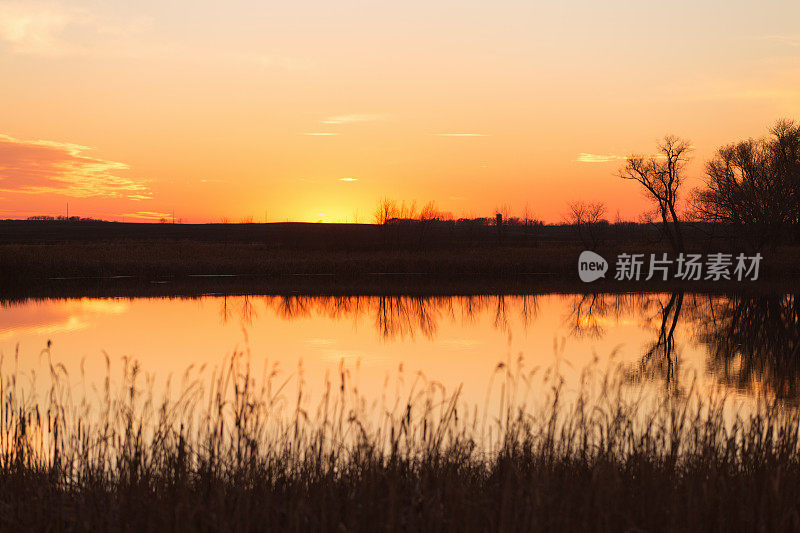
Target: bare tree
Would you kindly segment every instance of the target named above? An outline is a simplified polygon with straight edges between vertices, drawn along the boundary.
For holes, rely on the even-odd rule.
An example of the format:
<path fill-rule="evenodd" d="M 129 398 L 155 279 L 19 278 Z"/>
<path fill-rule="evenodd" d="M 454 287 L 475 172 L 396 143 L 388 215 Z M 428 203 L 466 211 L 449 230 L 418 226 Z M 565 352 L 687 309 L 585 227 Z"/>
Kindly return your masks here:
<path fill-rule="evenodd" d="M 387 224 L 394 219 L 412 220 L 417 218 L 418 212 L 416 201 L 398 203 L 397 201 L 387 198 L 380 200 L 373 216 L 376 224 L 383 225 Z"/>
<path fill-rule="evenodd" d="M 398 217 L 399 213 L 399 209 L 396 201 L 388 198 L 385 198 L 380 201 L 374 213 L 374 219 L 376 224 L 385 225 L 392 219 Z"/>
<path fill-rule="evenodd" d="M 523 210 L 521 219 L 523 224 L 527 227 L 528 226 L 535 222 L 535 219 L 533 211 L 528 203 L 526 203 Z"/>
<path fill-rule="evenodd" d="M 759 247 L 768 242 L 775 242 L 793 228 L 797 231 L 800 226 L 800 125 L 788 120 L 780 120 L 770 130 L 771 136 L 767 138 L 746 140 L 719 148 L 713 159 L 706 166 L 706 187 L 694 191 L 692 202 L 697 218 L 709 222 L 718 222 L 735 228 L 737 237 L 749 236 L 753 244 Z"/>
<path fill-rule="evenodd" d="M 658 146 L 658 154 L 649 156 L 639 155 L 632 155 L 627 158 L 625 166 L 619 170 L 619 176 L 624 179 L 634 180 L 644 187 L 646 195 L 655 203 L 662 222 L 664 232 L 673 250 L 682 251 L 684 247 L 681 225 L 676 209 L 679 190 L 683 182 L 683 170 L 688 160 L 692 147 L 689 141 L 672 135 L 666 135 Z"/>
<path fill-rule="evenodd" d="M 415 200 L 407 204 L 404 200 L 400 205 L 398 211 L 398 218 L 402 219 L 411 220 L 417 218 L 418 213 L 416 201 Z"/>
<path fill-rule="evenodd" d="M 576 201 L 568 204 L 569 211 L 565 218 L 566 222 L 574 227 L 578 233 L 579 237 L 585 246 L 589 248 L 596 248 L 600 243 L 601 238 L 600 231 L 600 227 L 603 223 L 606 210 L 605 204 L 601 202 L 591 202 Z"/>
<path fill-rule="evenodd" d="M 419 218 L 419 244 L 421 247 L 424 243 L 425 238 L 428 231 L 428 227 L 440 216 L 434 201 L 430 201 L 420 210 L 418 220 Z"/>

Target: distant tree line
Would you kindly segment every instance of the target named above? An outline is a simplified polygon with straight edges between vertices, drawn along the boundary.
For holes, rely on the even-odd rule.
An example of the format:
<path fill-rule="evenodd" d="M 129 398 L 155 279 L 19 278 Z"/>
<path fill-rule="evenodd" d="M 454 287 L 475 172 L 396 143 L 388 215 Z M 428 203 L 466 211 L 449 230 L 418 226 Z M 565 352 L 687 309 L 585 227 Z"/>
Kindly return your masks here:
<path fill-rule="evenodd" d="M 81 221 L 96 222 L 103 222 L 103 219 L 99 219 L 87 217 L 71 216 L 70 217 L 64 216 L 35 215 L 26 218 L 26 220 L 33 221 L 64 221 L 77 222 Z"/>
<path fill-rule="evenodd" d="M 488 226 L 495 226 L 493 239 L 500 243 L 504 243 L 505 232 L 513 228 L 522 232 L 522 241 L 531 244 L 535 243 L 538 230 L 545 224 L 541 220 L 534 218 L 530 209 L 526 207 L 521 217 L 510 216 L 510 209 L 506 206 L 498 207 L 494 217 L 455 218 L 451 212 L 440 210 L 435 202 L 431 201 L 419 208 L 415 202 L 406 203 L 387 198 L 380 200 L 373 214 L 373 220 L 381 229 L 384 245 L 398 246 L 402 242 L 407 242 L 409 232 L 415 232 L 417 246 L 424 246 L 429 243 L 433 230 L 437 231 L 441 237 L 443 231 L 455 238 L 453 231 L 457 229 L 460 236 L 468 240 L 479 237 L 484 240 Z M 517 242 L 520 235 L 515 235 Z"/>
<path fill-rule="evenodd" d="M 380 200 L 373 214 L 374 223 L 380 225 L 387 225 L 405 223 L 445 222 L 459 225 L 495 225 L 499 219 L 504 225 L 517 226 L 531 226 L 544 225 L 543 221 L 535 218 L 527 206 L 520 217 L 510 216 L 510 209 L 506 206 L 497 208 L 495 217 L 465 217 L 456 219 L 451 211 L 441 211 L 432 200 L 419 209 L 415 201 L 408 203 L 404 201 L 400 202 L 392 199 L 385 198 Z"/>

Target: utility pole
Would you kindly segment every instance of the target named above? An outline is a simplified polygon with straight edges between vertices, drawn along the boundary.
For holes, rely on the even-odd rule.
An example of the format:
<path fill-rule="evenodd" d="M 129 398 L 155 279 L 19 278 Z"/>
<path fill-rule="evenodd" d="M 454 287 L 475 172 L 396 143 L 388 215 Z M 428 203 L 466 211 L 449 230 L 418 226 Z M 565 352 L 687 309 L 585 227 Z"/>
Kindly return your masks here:
<path fill-rule="evenodd" d="M 66 206 L 66 219 L 68 222 L 69 218 L 69 204 L 67 201 Z"/>

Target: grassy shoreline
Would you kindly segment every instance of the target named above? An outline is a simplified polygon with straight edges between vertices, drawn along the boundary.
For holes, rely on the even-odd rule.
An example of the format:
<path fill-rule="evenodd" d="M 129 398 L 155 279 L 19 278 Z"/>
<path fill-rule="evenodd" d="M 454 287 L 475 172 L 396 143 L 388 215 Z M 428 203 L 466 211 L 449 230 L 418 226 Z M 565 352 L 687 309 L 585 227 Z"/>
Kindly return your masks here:
<path fill-rule="evenodd" d="M 725 419 L 726 399 L 691 390 L 647 404 L 625 396 L 622 374 L 602 375 L 600 392 L 569 402 L 562 399 L 557 376 L 552 377 L 544 404 L 528 404 L 535 373 L 519 365 L 498 365 L 488 391 L 501 398 L 499 410 L 485 415 L 458 404 L 458 391 L 448 394 L 433 382 L 423 384 L 398 403 L 388 402 L 374 422 L 347 370 L 321 386 L 322 400 L 309 408 L 280 385 L 284 377 L 254 369 L 244 354 L 234 354 L 204 381 L 191 374 L 172 399 L 162 399 L 148 390 L 146 374 L 133 362 L 126 363 L 120 383 L 110 379 L 97 389 L 97 405 L 72 397 L 65 372 L 53 366 L 50 393 L 37 398 L 26 391 L 22 375 L 0 373 L 3 390 L 0 416 L 0 525 L 5 530 L 316 530 L 320 531 L 429 530 L 596 530 L 783 530 L 800 528 L 800 412 L 764 399 L 755 411 Z"/>

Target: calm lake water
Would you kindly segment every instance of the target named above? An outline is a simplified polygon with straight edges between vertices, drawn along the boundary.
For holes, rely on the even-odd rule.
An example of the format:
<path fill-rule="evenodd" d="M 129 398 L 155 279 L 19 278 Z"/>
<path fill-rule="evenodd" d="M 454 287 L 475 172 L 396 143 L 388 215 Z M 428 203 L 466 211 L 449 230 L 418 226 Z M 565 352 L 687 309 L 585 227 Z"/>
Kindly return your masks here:
<path fill-rule="evenodd" d="M 343 364 L 366 396 L 378 396 L 398 380 L 408 382 L 418 373 L 452 391 L 463 384 L 463 399 L 477 406 L 483 402 L 497 363 L 523 364 L 527 369 L 557 369 L 568 390 L 579 388 L 581 371 L 588 367 L 622 369 L 631 387 L 678 390 L 692 386 L 716 390 L 745 399 L 764 392 L 792 402 L 797 395 L 799 381 L 800 301 L 792 295 L 751 297 L 738 295 L 718 296 L 676 293 L 672 294 L 629 294 L 432 297 L 204 296 L 199 298 L 69 299 L 36 300 L 4 304 L 0 313 L 0 349 L 4 358 L 3 370 L 47 376 L 47 359 L 63 364 L 73 382 L 100 383 L 106 373 L 105 353 L 112 362 L 112 375 L 123 357 L 138 360 L 143 370 L 158 380 L 181 375 L 190 366 L 212 368 L 236 350 L 249 352 L 251 361 L 302 379 L 311 393 L 329 376 L 338 376 Z"/>

